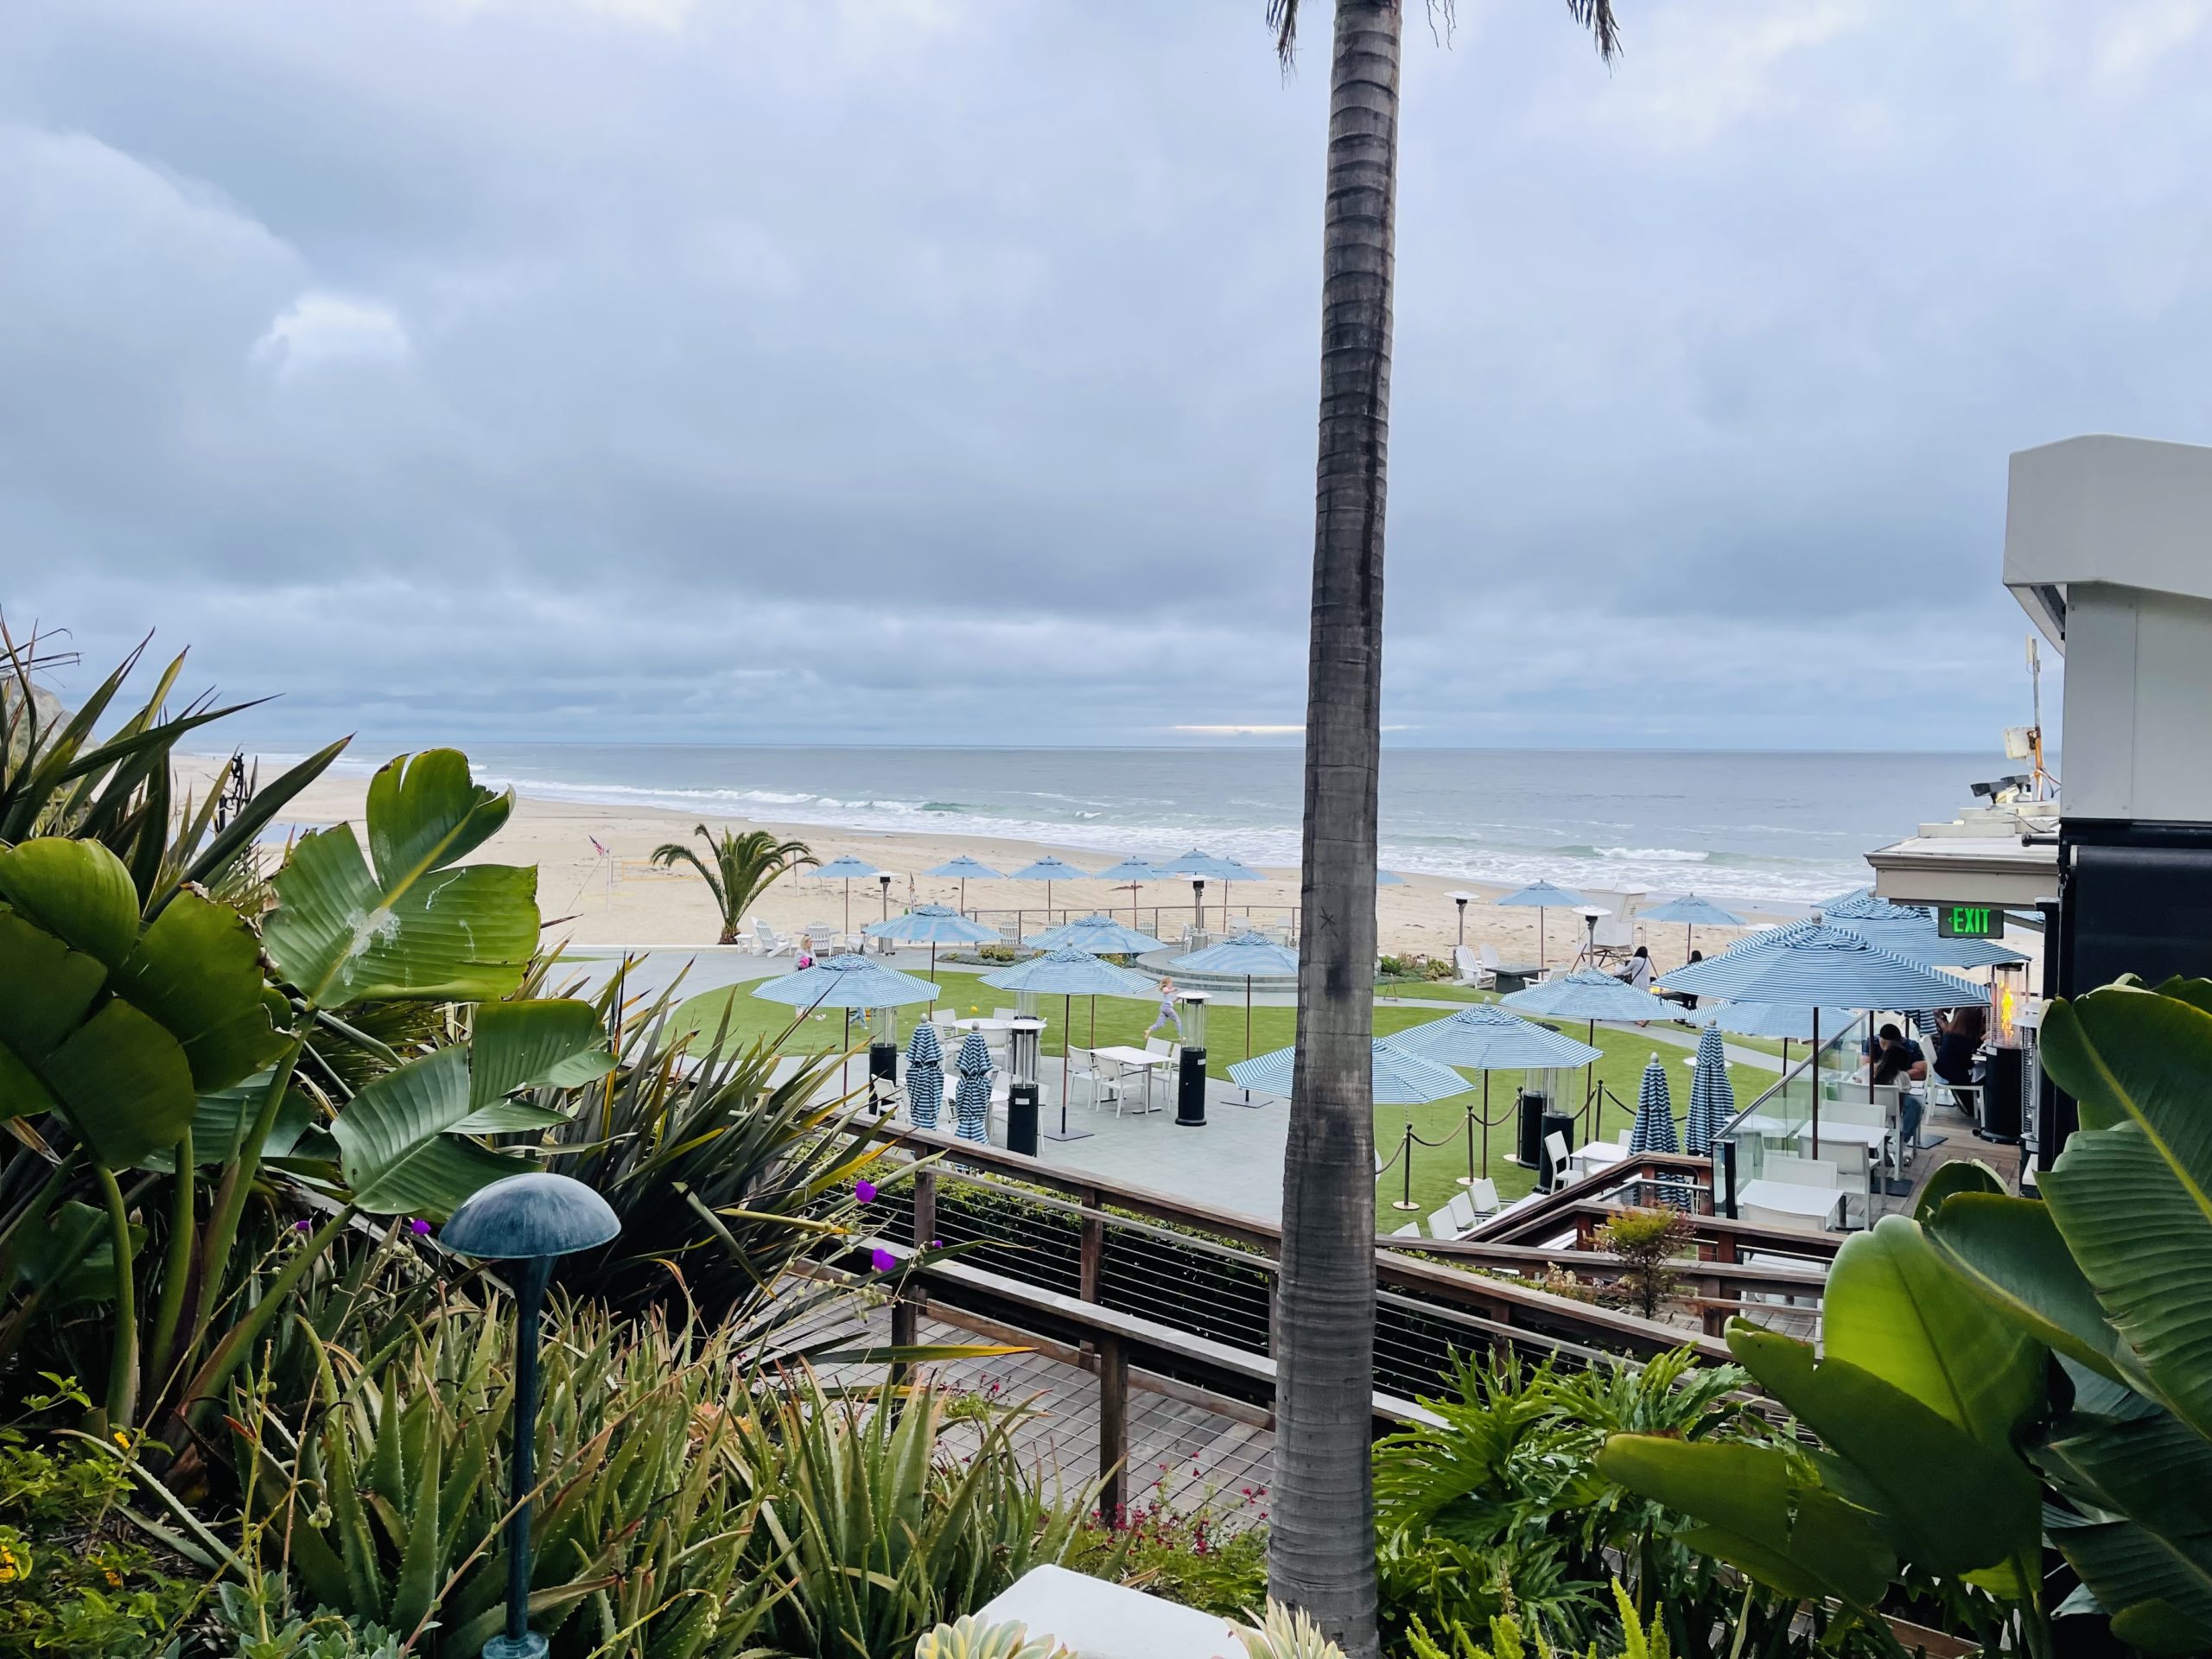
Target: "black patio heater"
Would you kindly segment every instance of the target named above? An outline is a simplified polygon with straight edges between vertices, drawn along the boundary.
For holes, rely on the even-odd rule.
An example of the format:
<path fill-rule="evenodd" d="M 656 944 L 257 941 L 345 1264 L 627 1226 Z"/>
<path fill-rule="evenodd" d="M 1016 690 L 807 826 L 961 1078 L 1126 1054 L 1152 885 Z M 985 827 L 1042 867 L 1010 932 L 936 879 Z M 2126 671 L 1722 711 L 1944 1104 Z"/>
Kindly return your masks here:
<path fill-rule="evenodd" d="M 1182 1038 L 1178 1082 L 1176 1124 L 1185 1127 L 1203 1127 L 1206 1124 L 1205 1106 L 1207 1058 L 1205 1028 L 1208 994 L 1201 990 L 1180 991 Z"/>
<path fill-rule="evenodd" d="M 1195 949 L 1201 946 L 1205 930 L 1204 896 L 1205 880 L 1202 877 L 1192 877 L 1192 880 L 1194 909 L 1192 944 Z"/>
<path fill-rule="evenodd" d="M 893 878 L 889 872 L 879 872 L 877 878 L 880 883 L 881 896 L 881 920 L 888 923 L 888 905 L 890 887 Z M 880 940 L 878 947 L 879 954 L 891 955 L 893 947 L 891 940 L 886 938 Z"/>

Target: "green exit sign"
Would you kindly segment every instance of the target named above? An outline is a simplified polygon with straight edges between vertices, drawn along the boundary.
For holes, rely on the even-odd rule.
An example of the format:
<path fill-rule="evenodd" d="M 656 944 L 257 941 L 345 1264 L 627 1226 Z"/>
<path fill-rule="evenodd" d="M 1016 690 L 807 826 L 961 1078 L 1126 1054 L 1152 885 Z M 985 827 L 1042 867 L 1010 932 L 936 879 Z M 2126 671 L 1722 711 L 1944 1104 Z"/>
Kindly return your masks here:
<path fill-rule="evenodd" d="M 1946 903 L 1937 906 L 1936 913 L 1939 937 L 1981 939 L 2000 937 L 2003 931 L 2003 912 L 1993 906 Z"/>

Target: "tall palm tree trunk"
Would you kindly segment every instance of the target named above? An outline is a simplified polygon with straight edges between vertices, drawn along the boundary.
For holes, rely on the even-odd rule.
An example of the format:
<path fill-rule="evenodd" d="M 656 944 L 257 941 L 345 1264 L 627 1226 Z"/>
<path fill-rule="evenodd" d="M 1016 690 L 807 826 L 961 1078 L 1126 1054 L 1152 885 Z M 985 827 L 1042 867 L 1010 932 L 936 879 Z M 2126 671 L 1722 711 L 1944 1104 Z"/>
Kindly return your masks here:
<path fill-rule="evenodd" d="M 1325 212 L 1319 461 L 1306 727 L 1297 1048 L 1286 1160 L 1279 1300 L 1276 1463 L 1269 1554 L 1270 1593 L 1310 1611 L 1353 1659 L 1377 1654 L 1370 1444 L 1376 1290 L 1371 1056 L 1386 453 L 1402 11 L 1398 0 L 1337 0 L 1332 53 Z"/>

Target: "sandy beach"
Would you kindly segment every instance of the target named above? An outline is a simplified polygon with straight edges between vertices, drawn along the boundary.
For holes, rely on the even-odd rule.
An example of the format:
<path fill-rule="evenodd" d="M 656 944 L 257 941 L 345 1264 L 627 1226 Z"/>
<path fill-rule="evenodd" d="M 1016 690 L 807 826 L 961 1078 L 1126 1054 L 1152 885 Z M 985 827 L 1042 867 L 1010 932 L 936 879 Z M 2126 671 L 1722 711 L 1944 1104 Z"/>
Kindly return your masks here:
<path fill-rule="evenodd" d="M 660 809 L 518 797 L 511 820 L 474 858 L 539 867 L 539 900 L 550 938 L 588 945 L 674 946 L 713 944 L 720 923 L 703 882 L 685 865 L 666 872 L 650 864 L 652 849 L 666 842 L 694 840 L 697 817 Z M 996 869 L 1019 868 L 1049 852 L 1079 868 L 1102 868 L 1112 859 L 1093 849 L 981 836 L 875 833 L 717 815 L 707 821 L 712 830 L 762 828 L 805 842 L 823 862 L 847 854 L 893 874 L 889 905 L 957 902 L 959 884 L 922 874 L 964 853 Z M 1493 905 L 1504 888 L 1410 874 L 1377 891 L 1380 947 L 1386 953 L 1447 957 L 1459 935 L 1452 890 L 1476 893 L 1465 914 L 1467 943 L 1493 944 L 1506 961 L 1535 958 L 1537 912 Z M 1179 926 L 1193 916 L 1190 883 L 1178 879 L 1145 885 L 1139 893 L 1093 880 L 1052 883 L 1052 912 L 1078 915 L 1109 908 L 1127 920 L 1134 898 L 1141 925 Z M 845 924 L 844 884 L 802 875 L 780 879 L 753 912 L 782 933 Z M 331 772 L 296 798 L 278 822 L 306 827 L 360 819 L 369 775 Z M 1045 926 L 1046 884 L 1003 880 L 969 883 L 966 903 L 989 921 L 1012 923 L 1018 910 L 1026 931 Z M 1227 896 L 1233 921 L 1249 909 L 1255 924 L 1282 924 L 1298 900 L 1294 872 L 1267 868 L 1264 882 L 1233 884 Z M 1643 936 L 1661 970 L 1683 960 L 1685 935 L 1680 926 L 1649 925 Z M 1572 955 L 1580 928 L 1574 917 L 1547 912 L 1547 953 L 1554 963 Z M 885 899 L 878 882 L 853 882 L 849 912 L 855 929 L 883 914 Z M 222 764 L 213 757 L 194 757 L 178 783 L 200 795 Z M 1707 954 L 1738 936 L 1733 929 L 1699 929 L 1696 946 Z M 1221 893 L 1210 882 L 1205 896 L 1210 926 L 1220 927 Z M 260 769 L 264 779 L 283 770 L 271 762 Z"/>

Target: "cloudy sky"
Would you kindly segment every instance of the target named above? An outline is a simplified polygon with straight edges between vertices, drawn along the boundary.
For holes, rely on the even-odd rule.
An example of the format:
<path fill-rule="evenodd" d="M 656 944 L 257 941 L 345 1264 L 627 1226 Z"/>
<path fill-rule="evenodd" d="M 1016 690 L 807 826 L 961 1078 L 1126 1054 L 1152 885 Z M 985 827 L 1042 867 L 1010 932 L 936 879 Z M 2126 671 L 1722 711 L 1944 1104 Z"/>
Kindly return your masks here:
<path fill-rule="evenodd" d="M 90 663 L 147 629 L 194 651 L 188 683 L 285 699 L 257 720 L 268 735 L 712 741 L 1162 741 L 1180 728 L 1294 724 L 1303 711 L 1326 35 L 1318 0 L 1301 70 L 1285 84 L 1254 0 L 14 0 L 0 73 L 0 598 L 10 626 L 67 626 Z M 1621 0 L 1627 55 L 1608 73 L 1553 0 L 1462 0 L 1450 40 L 1408 29 L 1390 509 L 1388 719 L 1402 743 L 1981 747 L 2022 714 L 2021 616 L 1997 586 L 2006 453 L 2087 429 L 2211 441 L 2212 4 L 2152 0 Z"/>

